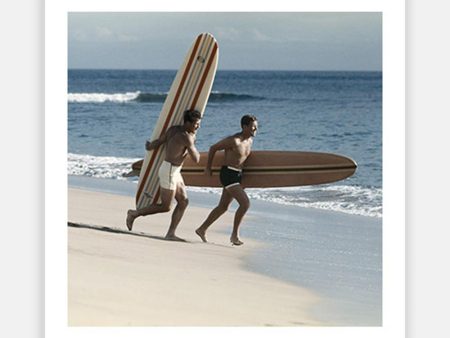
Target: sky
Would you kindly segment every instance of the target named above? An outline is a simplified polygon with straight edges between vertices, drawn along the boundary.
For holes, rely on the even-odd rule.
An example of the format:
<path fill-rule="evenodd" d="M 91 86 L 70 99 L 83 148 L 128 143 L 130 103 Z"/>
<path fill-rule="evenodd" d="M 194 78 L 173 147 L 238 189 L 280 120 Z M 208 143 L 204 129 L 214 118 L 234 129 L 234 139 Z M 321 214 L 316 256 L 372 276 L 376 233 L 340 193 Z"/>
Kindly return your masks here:
<path fill-rule="evenodd" d="M 80 68 L 89 69 L 178 69 L 182 62 L 186 53 L 197 35 L 203 32 L 208 32 L 214 35 L 219 45 L 219 70 L 329 70 L 382 71 L 382 14 L 377 12 L 369 13 L 301 13 L 297 12 L 275 13 L 242 13 L 238 12 L 218 13 L 169 13 L 148 12 L 146 13 L 69 13 L 68 22 L 68 64 L 70 69 Z"/>

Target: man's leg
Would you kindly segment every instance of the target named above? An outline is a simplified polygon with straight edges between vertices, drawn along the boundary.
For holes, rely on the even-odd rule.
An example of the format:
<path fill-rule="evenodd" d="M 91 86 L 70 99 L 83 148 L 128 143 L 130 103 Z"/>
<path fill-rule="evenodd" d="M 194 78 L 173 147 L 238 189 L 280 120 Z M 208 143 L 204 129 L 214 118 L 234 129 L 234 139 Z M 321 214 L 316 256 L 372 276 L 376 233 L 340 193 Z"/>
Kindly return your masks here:
<path fill-rule="evenodd" d="M 133 223 L 136 218 L 140 216 L 144 216 L 158 213 L 169 212 L 171 208 L 171 202 L 175 195 L 175 190 L 171 190 L 160 188 L 161 204 L 151 205 L 147 207 L 137 210 L 128 210 L 127 215 L 126 224 L 129 231 L 133 230 L 132 229 Z"/>
<path fill-rule="evenodd" d="M 248 197 L 246 193 L 240 184 L 228 188 L 228 192 L 232 197 L 236 199 L 239 204 L 239 207 L 236 211 L 234 221 L 232 234 L 230 240 L 235 245 L 241 245 L 244 243 L 239 240 L 239 227 L 244 216 L 250 206 L 250 202 Z"/>
<path fill-rule="evenodd" d="M 232 197 L 227 190 L 228 189 L 223 188 L 222 194 L 218 206 L 211 211 L 207 218 L 199 228 L 195 231 L 197 235 L 201 238 L 203 242 L 207 242 L 205 234 L 209 226 L 214 222 L 223 214 L 228 210 L 228 208 L 232 201 Z"/>
<path fill-rule="evenodd" d="M 177 204 L 173 212 L 170 226 L 165 238 L 171 240 L 181 241 L 185 241 L 185 240 L 176 236 L 175 233 L 176 229 L 182 218 L 187 207 L 189 202 L 187 196 L 186 189 L 184 183 L 180 182 L 177 186 L 177 191 L 176 189 L 175 197 Z"/>

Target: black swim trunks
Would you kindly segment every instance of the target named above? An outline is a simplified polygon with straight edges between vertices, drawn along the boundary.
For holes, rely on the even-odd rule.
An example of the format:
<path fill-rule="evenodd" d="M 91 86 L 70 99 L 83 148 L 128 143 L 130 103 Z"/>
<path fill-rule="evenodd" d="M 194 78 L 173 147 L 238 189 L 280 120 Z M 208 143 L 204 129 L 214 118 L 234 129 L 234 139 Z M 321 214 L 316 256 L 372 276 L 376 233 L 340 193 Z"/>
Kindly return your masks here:
<path fill-rule="evenodd" d="M 226 188 L 228 188 L 237 185 L 241 183 L 242 175 L 242 170 L 236 168 L 224 166 L 221 168 L 220 175 L 220 180 L 222 185 Z"/>

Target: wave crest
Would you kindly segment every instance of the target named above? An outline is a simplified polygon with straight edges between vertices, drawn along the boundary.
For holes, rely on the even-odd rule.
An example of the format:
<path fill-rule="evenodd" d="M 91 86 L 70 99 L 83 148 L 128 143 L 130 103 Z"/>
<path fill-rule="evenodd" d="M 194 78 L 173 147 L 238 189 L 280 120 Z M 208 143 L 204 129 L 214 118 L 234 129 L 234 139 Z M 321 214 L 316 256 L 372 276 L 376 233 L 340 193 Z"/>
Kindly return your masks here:
<path fill-rule="evenodd" d="M 120 93 L 68 93 L 68 103 L 101 103 L 110 102 L 121 103 L 136 102 L 141 103 L 164 102 L 167 97 L 168 93 L 143 93 L 139 91 L 134 92 Z M 262 100 L 265 98 L 246 94 L 239 94 L 214 91 L 210 94 L 209 101 L 212 102 L 240 101 L 251 100 Z"/>
<path fill-rule="evenodd" d="M 126 93 L 117 93 L 113 94 L 101 93 L 68 93 L 68 102 L 73 103 L 94 103 L 115 102 L 120 103 L 129 102 L 135 100 L 140 94 L 140 92 L 130 92 Z"/>

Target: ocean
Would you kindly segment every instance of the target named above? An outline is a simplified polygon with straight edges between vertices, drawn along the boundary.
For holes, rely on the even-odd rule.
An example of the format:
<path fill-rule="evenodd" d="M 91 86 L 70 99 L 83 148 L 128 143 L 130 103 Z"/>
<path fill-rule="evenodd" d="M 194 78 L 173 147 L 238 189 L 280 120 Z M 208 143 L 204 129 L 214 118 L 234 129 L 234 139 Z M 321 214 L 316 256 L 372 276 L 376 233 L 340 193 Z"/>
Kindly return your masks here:
<path fill-rule="evenodd" d="M 248 269 L 290 282 L 314 290 L 324 300 L 312 310 L 317 317 L 331 325 L 352 326 L 379 326 L 382 322 L 382 72 L 230 71 L 218 71 L 197 138 L 197 146 L 200 151 L 207 151 L 212 144 L 225 137 L 240 130 L 240 119 L 243 114 L 257 115 L 260 130 L 254 140 L 253 150 L 266 150 L 316 151 L 341 154 L 354 159 L 358 165 L 356 173 L 348 179 L 331 184 L 277 189 L 247 189 L 252 205 L 241 227 L 241 239 L 254 238 L 265 243 L 264 248 L 247 257 L 244 263 Z M 68 185 L 134 196 L 138 178 L 125 178 L 121 175 L 129 171 L 131 163 L 143 157 L 145 140 L 150 136 L 176 71 L 166 70 L 68 70 Z M 190 198 L 201 206 L 212 208 L 219 199 L 220 189 L 187 187 Z"/>
<path fill-rule="evenodd" d="M 328 210 L 378 218 L 382 217 L 382 72 L 264 71 L 218 71 L 197 138 L 197 148 L 201 151 L 207 151 L 212 144 L 223 138 L 240 130 L 240 117 L 245 114 L 252 114 L 258 117 L 259 130 L 254 142 L 253 150 L 276 150 L 313 151 L 342 154 L 353 159 L 359 164 L 356 173 L 346 180 L 324 185 L 276 189 L 248 189 L 251 199 L 281 204 Z M 125 180 L 137 182 L 137 178 L 123 178 L 122 174 L 129 171 L 131 163 L 144 157 L 144 143 L 150 136 L 176 72 L 175 70 L 89 70 L 74 69 L 68 71 L 68 175 Z M 188 188 L 192 191 L 220 194 L 220 189 Z"/>

